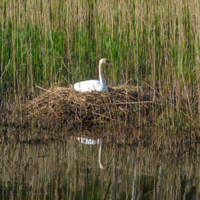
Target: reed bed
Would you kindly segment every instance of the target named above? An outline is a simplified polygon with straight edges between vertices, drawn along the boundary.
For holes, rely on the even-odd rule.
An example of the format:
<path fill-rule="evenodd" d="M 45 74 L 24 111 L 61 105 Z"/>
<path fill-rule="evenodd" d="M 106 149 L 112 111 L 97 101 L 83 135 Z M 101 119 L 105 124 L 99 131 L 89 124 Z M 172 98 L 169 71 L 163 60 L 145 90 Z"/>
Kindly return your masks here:
<path fill-rule="evenodd" d="M 79 0 L 75 1 L 67 0 L 39 0 L 17 1 L 1 0 L 0 15 L 0 108 L 4 109 L 10 100 L 8 88 L 10 88 L 19 109 L 19 119 L 21 114 L 20 106 L 31 99 L 25 95 L 29 90 L 34 96 L 36 85 L 46 88 L 62 83 L 64 87 L 79 81 L 98 78 L 98 72 L 97 68 L 100 58 L 105 57 L 110 60 L 113 68 L 109 70 L 105 68 L 105 82 L 113 87 L 124 84 L 129 80 L 131 86 L 141 87 L 144 81 L 148 86 L 145 91 L 151 93 L 151 99 L 154 103 L 159 95 L 161 107 L 155 106 L 152 113 L 154 124 L 166 132 L 177 132 L 176 127 L 186 130 L 190 122 L 192 127 L 198 126 L 200 109 L 200 72 L 199 68 L 200 62 L 199 56 L 200 38 L 200 5 L 198 0 L 173 0 L 165 1 L 143 0 L 137 1 L 129 0 L 125 1 L 117 0 Z M 124 115 L 128 112 L 122 105 L 122 110 L 116 106 L 116 110 Z M 76 119 L 81 121 L 91 119 L 77 114 Z M 121 121 L 108 112 L 105 117 Z M 92 115 L 96 121 L 104 112 Z M 138 115 L 138 124 L 143 123 L 139 113 Z M 7 118 L 12 121 L 16 118 Z"/>

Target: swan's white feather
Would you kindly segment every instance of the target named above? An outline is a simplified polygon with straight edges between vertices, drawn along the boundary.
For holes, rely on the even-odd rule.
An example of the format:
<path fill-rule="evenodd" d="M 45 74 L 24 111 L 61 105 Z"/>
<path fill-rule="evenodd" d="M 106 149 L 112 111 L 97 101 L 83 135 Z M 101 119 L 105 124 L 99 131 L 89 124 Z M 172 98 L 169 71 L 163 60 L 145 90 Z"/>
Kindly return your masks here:
<path fill-rule="evenodd" d="M 108 92 L 108 89 L 105 83 L 103 82 L 102 86 L 100 82 L 101 81 L 95 80 L 87 80 L 89 81 L 85 81 L 79 82 L 75 84 L 74 85 L 74 89 L 80 92 L 88 92 L 86 91 L 90 92 L 93 91 L 104 92 Z"/>

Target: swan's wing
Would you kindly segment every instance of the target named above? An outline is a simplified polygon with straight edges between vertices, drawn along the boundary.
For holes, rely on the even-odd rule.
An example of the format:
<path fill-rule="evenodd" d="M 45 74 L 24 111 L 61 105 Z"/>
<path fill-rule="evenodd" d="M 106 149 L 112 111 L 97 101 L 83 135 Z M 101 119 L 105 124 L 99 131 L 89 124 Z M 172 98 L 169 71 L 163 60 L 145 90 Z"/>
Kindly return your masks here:
<path fill-rule="evenodd" d="M 74 85 L 74 89 L 80 92 L 85 92 L 90 91 L 88 92 L 95 91 L 102 91 L 102 87 L 99 81 L 97 80 L 87 80 L 89 81 L 85 81 L 79 82 L 75 84 Z"/>

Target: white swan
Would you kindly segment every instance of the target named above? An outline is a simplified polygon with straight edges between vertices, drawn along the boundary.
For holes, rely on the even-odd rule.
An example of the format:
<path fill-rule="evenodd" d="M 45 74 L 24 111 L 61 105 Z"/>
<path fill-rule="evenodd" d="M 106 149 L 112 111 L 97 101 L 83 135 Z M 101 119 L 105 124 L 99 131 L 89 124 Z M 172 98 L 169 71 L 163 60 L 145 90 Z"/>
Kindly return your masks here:
<path fill-rule="evenodd" d="M 97 81 L 99 80 L 91 80 L 79 82 L 74 84 L 74 88 L 76 91 L 83 92 L 88 92 L 86 91 L 90 92 L 93 91 L 104 92 L 108 92 L 108 88 L 105 83 L 103 79 L 103 75 L 102 68 L 103 65 L 107 65 L 111 67 L 110 61 L 105 58 L 102 58 L 99 63 L 99 79 L 101 80 Z"/>

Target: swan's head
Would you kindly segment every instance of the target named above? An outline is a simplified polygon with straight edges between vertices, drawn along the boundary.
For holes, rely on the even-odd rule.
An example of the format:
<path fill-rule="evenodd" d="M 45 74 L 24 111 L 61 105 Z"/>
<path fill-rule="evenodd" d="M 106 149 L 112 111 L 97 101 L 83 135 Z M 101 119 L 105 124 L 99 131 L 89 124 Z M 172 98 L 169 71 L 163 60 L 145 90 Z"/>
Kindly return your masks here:
<path fill-rule="evenodd" d="M 100 61 L 101 64 L 110 66 L 111 67 L 113 66 L 111 65 L 109 60 L 105 58 L 102 58 Z"/>

